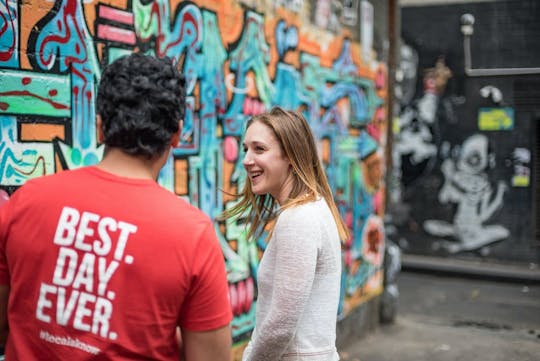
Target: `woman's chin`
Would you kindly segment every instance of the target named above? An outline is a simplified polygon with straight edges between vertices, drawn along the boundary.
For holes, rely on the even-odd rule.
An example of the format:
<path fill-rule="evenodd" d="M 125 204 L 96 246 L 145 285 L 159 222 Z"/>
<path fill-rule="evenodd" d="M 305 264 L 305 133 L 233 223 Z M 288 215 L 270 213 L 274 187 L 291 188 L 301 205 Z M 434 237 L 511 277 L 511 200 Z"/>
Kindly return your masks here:
<path fill-rule="evenodd" d="M 259 189 L 255 187 L 252 187 L 252 193 L 256 195 L 266 195 L 264 194 L 268 193 L 263 190 Z"/>

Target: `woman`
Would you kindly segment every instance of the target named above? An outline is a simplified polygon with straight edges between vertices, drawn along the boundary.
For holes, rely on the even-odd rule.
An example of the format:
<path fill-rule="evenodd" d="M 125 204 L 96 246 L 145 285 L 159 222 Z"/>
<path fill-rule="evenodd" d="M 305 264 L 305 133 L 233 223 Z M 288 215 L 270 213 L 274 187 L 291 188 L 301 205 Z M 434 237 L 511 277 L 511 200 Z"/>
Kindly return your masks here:
<path fill-rule="evenodd" d="M 228 212 L 226 216 L 247 214 L 250 222 L 249 236 L 261 236 L 264 231 L 269 231 L 269 242 L 258 267 L 258 296 L 256 314 L 256 325 L 250 341 L 243 354 L 243 361 L 301 360 L 322 361 L 333 361 L 339 359 L 335 346 L 337 314 L 340 290 L 341 260 L 341 240 L 348 238 L 348 231 L 340 217 L 318 155 L 311 129 L 302 114 L 275 107 L 270 112 L 254 116 L 248 123 L 243 144 L 245 153 L 243 164 L 247 172 L 247 180 L 238 204 Z"/>

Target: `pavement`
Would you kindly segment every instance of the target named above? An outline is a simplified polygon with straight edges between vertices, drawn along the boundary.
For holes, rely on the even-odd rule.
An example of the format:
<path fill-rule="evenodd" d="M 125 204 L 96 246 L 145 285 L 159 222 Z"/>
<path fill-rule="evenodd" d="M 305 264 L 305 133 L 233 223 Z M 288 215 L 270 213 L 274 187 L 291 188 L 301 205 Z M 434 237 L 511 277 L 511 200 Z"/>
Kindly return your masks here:
<path fill-rule="evenodd" d="M 540 361 L 540 285 L 538 271 L 535 266 L 524 266 L 508 265 L 496 267 L 488 264 L 463 264 L 459 261 L 411 257 L 407 256 L 402 258 L 403 268 L 397 279 L 400 294 L 398 311 L 395 321 L 389 324 L 381 324 L 377 329 L 339 348 L 341 361 Z"/>
<path fill-rule="evenodd" d="M 479 259 L 470 260 L 451 258 L 434 257 L 419 255 L 401 254 L 402 271 L 411 271 L 426 272 L 431 274 L 435 274 L 459 276 L 469 278 L 476 278 L 490 280 L 517 282 L 525 282 L 540 283 L 540 265 L 536 263 L 496 263 L 492 261 L 478 260 Z"/>

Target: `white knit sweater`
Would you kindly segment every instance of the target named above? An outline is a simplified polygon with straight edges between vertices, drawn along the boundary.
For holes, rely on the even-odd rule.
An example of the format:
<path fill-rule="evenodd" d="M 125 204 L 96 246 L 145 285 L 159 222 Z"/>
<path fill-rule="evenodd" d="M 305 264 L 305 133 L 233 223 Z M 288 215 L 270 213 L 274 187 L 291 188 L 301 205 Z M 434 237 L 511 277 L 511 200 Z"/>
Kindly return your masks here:
<path fill-rule="evenodd" d="M 288 360 L 331 361 L 340 360 L 335 347 L 337 313 L 340 290 L 341 260 L 341 250 L 337 227 L 326 201 L 321 199 L 284 210 L 279 216 L 271 239 L 264 253 L 258 269 L 258 296 L 256 308 L 256 325 L 249 343 L 243 355 L 243 361 L 267 361 Z"/>

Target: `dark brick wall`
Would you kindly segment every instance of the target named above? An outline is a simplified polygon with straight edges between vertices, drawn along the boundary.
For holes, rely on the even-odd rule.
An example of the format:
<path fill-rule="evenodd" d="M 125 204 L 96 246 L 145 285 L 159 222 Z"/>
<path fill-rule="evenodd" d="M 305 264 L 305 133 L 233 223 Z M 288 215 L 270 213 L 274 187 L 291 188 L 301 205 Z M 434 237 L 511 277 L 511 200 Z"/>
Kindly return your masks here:
<path fill-rule="evenodd" d="M 470 77 L 465 74 L 464 65 L 463 36 L 460 29 L 462 14 L 469 13 L 475 17 L 474 32 L 471 40 L 472 68 L 523 68 L 540 67 L 540 2 L 535 0 L 499 1 L 435 6 L 409 7 L 402 8 L 402 40 L 418 53 L 418 61 L 415 98 L 408 104 L 403 104 L 401 112 L 408 106 L 416 106 L 423 93 L 423 74 L 426 69 L 433 68 L 437 59 L 442 57 L 453 75 L 439 97 L 435 121 L 425 125 L 431 136 L 430 142 L 438 151 L 420 164 L 412 164 L 406 156 L 401 157 L 401 198 L 405 211 L 396 222 L 397 231 L 393 236 L 407 253 L 462 257 L 481 257 L 496 261 L 532 262 L 539 260 L 538 243 L 538 218 L 535 206 L 538 202 L 538 164 L 537 151 L 540 137 L 538 124 L 540 117 L 540 74 Z M 500 234 L 506 231 L 508 235 L 493 243 L 456 251 L 456 244 L 475 241 L 464 237 L 463 225 L 468 226 L 466 221 L 458 221 L 459 202 L 442 202 L 440 198 L 445 179 L 441 167 L 445 160 L 452 158 L 472 135 L 479 135 L 488 139 L 495 163 L 478 174 L 478 179 L 487 179 L 492 190 L 488 203 L 493 203 L 499 182 L 507 185 L 501 206 L 479 225 L 486 231 L 478 233 L 480 238 L 492 231 Z M 478 111 L 483 108 L 513 108 L 514 122 L 512 129 L 486 130 L 478 126 Z M 445 236 L 426 231 L 425 221 L 434 219 L 440 221 L 450 228 Z M 503 98 L 499 103 L 481 96 L 480 89 L 490 85 L 500 90 Z M 528 185 L 517 186 L 513 181 L 519 170 L 529 172 Z M 516 154 L 524 151 L 530 155 L 528 162 L 516 158 Z M 479 194 L 472 191 L 461 196 L 463 203 Z M 477 208 L 482 207 L 481 202 L 477 202 Z"/>

